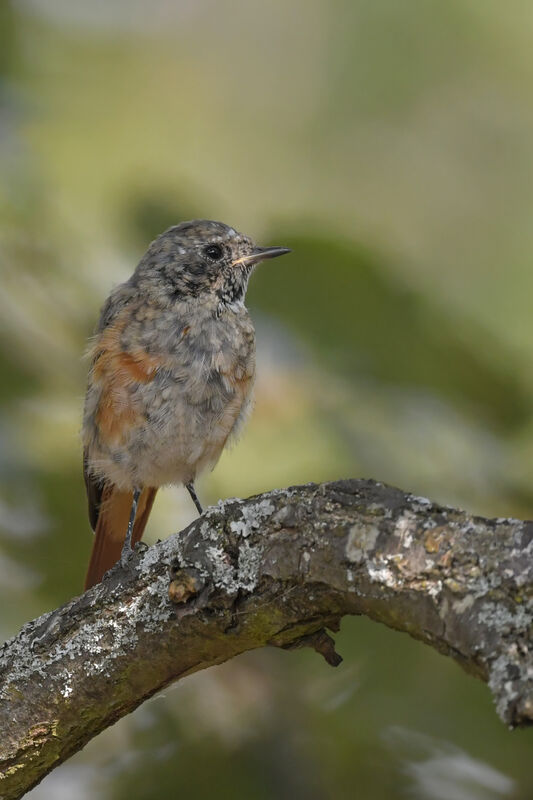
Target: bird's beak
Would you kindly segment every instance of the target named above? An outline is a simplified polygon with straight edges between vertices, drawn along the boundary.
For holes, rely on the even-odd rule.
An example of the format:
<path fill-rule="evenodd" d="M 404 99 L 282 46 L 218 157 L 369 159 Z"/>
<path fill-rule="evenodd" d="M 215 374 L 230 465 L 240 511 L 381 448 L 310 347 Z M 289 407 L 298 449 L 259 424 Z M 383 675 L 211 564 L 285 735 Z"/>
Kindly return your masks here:
<path fill-rule="evenodd" d="M 252 266 L 263 260 L 274 258 L 291 252 L 290 249 L 282 247 L 255 247 L 253 251 L 248 255 L 242 257 L 233 262 L 233 266 L 241 265 L 248 266 Z"/>

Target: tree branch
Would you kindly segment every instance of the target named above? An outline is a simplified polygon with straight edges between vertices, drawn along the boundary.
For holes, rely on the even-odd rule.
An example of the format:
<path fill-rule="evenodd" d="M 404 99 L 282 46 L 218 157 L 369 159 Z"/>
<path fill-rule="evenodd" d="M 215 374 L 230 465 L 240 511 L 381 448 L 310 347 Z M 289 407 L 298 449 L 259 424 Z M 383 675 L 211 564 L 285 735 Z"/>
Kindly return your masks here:
<path fill-rule="evenodd" d="M 140 544 L 126 567 L 117 565 L 97 587 L 27 625 L 0 650 L 0 799 L 19 798 L 54 767 L 171 681 L 266 644 L 289 648 L 311 645 L 335 666 L 340 660 L 325 629 L 336 630 L 343 614 L 363 614 L 409 634 L 454 657 L 466 669 L 489 683 L 500 717 L 512 727 L 533 721 L 533 523 L 507 519 L 488 520 L 443 507 L 372 481 L 348 480 L 275 491 L 245 500 L 228 500 L 212 508 L 182 532 L 150 548 Z"/>

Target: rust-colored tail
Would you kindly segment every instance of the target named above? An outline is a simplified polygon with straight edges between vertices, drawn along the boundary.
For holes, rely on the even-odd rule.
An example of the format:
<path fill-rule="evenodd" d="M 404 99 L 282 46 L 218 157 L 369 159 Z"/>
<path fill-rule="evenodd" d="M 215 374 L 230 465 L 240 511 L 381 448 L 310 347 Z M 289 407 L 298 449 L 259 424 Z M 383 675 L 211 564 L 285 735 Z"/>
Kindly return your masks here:
<path fill-rule="evenodd" d="M 105 573 L 117 562 L 120 557 L 126 533 L 131 510 L 133 496 L 132 492 L 119 491 L 113 484 L 107 484 L 103 489 L 95 531 L 95 537 L 84 588 L 86 590 L 100 581 Z M 141 539 L 157 492 L 157 488 L 148 488 L 143 490 L 139 498 L 135 523 L 132 538 L 132 546 Z"/>

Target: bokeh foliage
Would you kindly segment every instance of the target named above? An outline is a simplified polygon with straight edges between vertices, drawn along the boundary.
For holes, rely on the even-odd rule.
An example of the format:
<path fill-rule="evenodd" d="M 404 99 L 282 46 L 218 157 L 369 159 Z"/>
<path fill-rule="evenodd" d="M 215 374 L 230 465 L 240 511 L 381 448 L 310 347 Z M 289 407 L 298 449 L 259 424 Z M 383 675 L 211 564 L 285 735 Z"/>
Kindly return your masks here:
<path fill-rule="evenodd" d="M 0 576 L 0 628 L 6 638 L 25 620 L 61 603 L 80 590 L 91 541 L 86 519 L 78 434 L 86 367 L 81 355 L 106 292 L 129 274 L 151 238 L 172 223 L 198 215 L 225 220 L 265 243 L 291 246 L 292 256 L 263 266 L 253 278 L 248 299 L 258 331 L 259 373 L 256 410 L 242 441 L 200 485 L 207 501 L 283 485 L 353 475 L 372 476 L 487 515 L 533 515 L 532 257 L 533 163 L 533 18 L 526 3 L 489 0 L 372 0 L 296 0 L 290 3 L 151 2 L 0 1 Z M 197 797 L 386 798 L 528 798 L 533 792 L 530 764 L 531 731 L 508 733 L 496 718 L 486 689 L 427 648 L 364 620 L 349 620 L 337 640 L 346 662 L 334 673 L 313 654 L 255 653 L 177 685 L 92 742 L 86 751 L 45 780 L 34 796 L 122 797 L 141 798 L 188 793 Z M 165 491 L 159 499 L 148 536 L 155 538 L 182 527 L 194 514 L 183 491 Z"/>

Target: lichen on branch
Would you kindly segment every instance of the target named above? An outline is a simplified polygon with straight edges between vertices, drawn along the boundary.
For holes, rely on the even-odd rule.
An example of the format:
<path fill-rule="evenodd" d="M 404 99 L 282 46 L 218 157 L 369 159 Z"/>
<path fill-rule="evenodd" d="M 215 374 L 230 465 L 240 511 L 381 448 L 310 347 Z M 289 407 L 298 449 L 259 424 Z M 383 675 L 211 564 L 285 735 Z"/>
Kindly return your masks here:
<path fill-rule="evenodd" d="M 208 510 L 188 528 L 151 547 L 140 544 L 126 566 L 117 565 L 100 584 L 60 608 L 29 623 L 0 649 L 0 798 L 18 798 L 93 737 L 170 682 L 246 651 L 269 644 L 285 648 L 312 646 L 334 666 L 341 661 L 325 628 L 335 631 L 343 614 L 363 614 L 411 635 L 454 657 L 462 666 L 489 684 L 501 718 L 511 727 L 533 722 L 533 523 L 509 519 L 485 520 L 375 482 L 358 479 L 280 489 L 246 500 L 227 500 Z"/>

